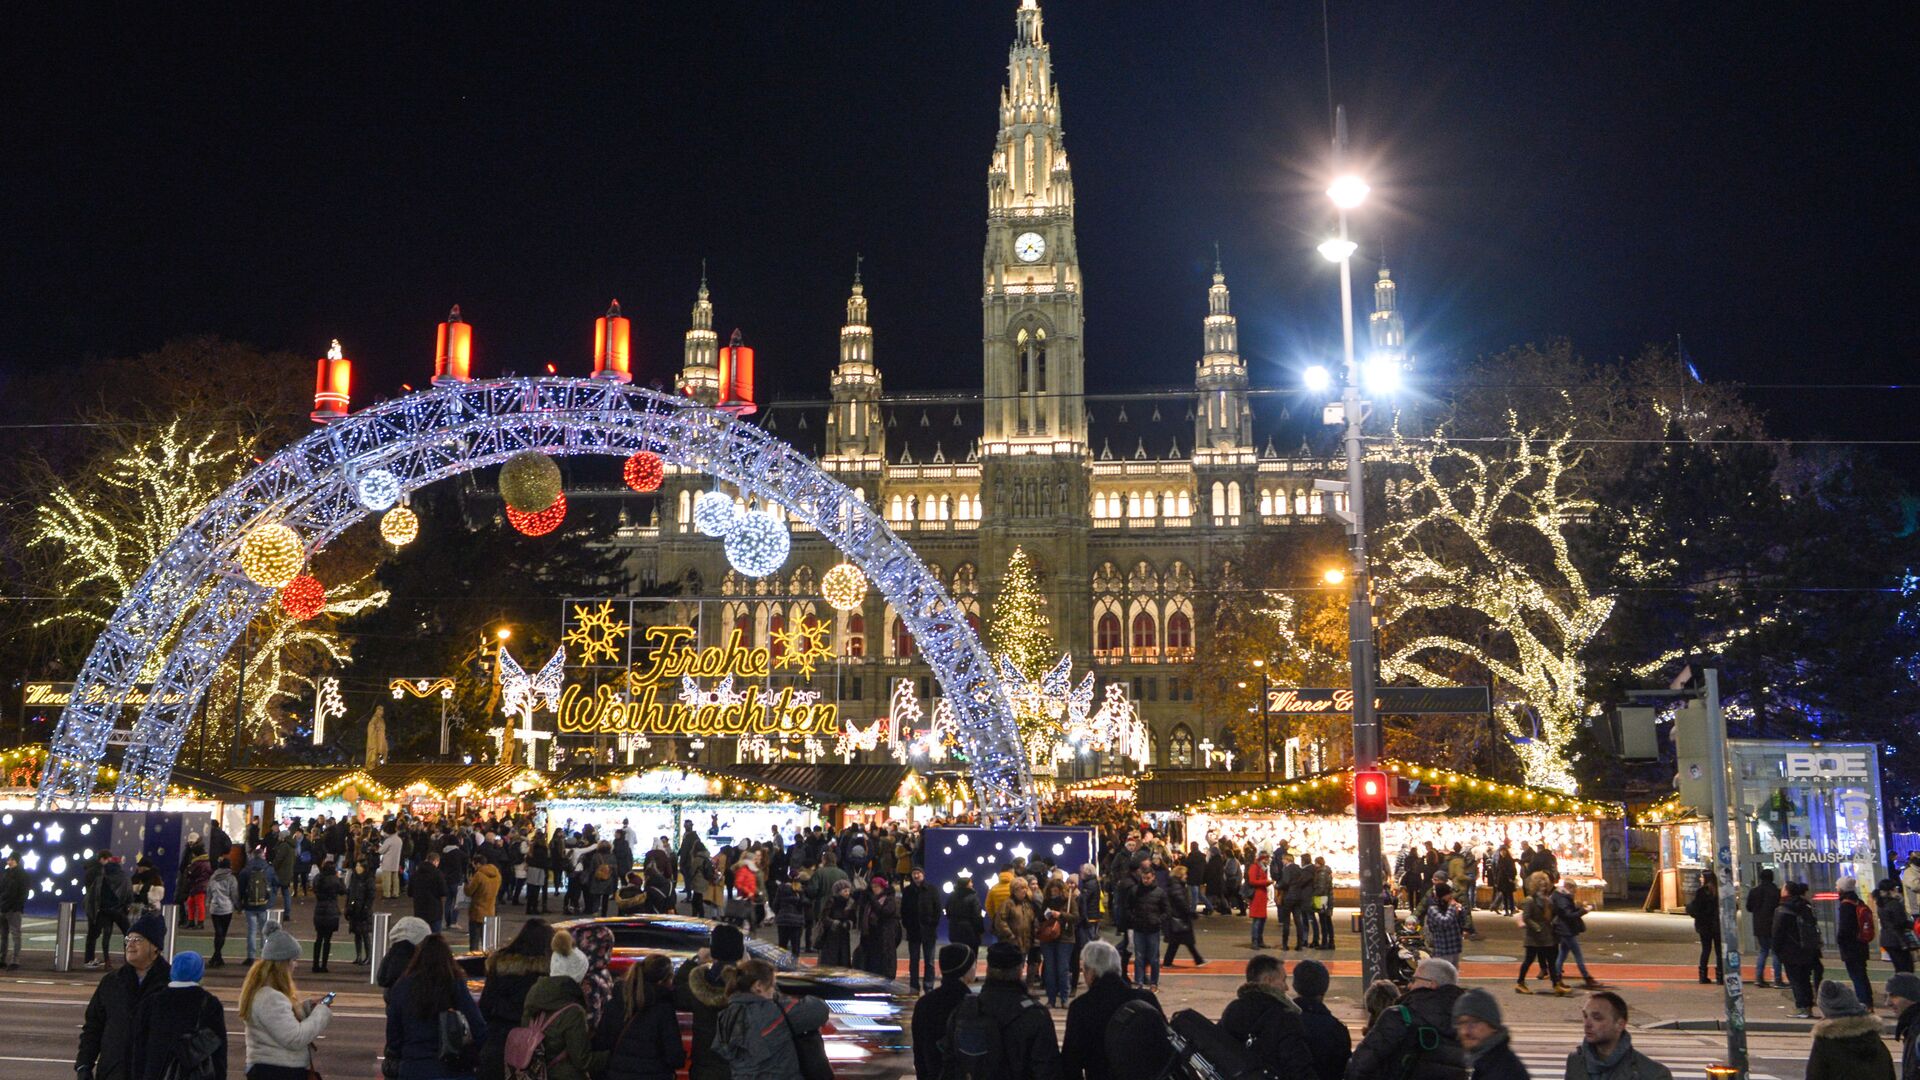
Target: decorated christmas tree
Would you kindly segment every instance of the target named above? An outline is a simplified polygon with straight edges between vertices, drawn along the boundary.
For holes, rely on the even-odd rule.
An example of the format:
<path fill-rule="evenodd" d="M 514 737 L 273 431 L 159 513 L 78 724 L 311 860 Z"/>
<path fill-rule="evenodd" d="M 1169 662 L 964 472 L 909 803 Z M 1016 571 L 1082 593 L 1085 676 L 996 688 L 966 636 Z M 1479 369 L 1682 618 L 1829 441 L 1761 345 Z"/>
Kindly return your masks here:
<path fill-rule="evenodd" d="M 1044 602 L 1032 565 L 1022 548 L 1016 547 L 1008 565 L 1000 593 L 993 606 L 989 628 L 990 641 L 993 652 L 1009 657 L 1022 675 L 1031 680 L 1039 680 L 1060 658 L 1051 632 L 1050 621 L 1042 610 Z"/>

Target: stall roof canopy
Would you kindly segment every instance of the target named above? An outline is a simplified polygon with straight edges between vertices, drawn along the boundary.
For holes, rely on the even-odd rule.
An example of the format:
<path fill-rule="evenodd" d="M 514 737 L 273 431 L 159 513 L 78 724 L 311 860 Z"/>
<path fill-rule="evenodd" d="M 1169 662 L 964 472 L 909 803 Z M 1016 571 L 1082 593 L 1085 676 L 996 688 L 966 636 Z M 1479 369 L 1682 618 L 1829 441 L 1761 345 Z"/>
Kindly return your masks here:
<path fill-rule="evenodd" d="M 1351 769 L 1344 767 L 1266 784 L 1253 775 L 1223 772 L 1156 773 L 1142 780 L 1135 800 L 1139 811 L 1231 812 L 1331 810 L 1337 805 L 1350 812 Z M 1378 768 L 1415 786 L 1426 785 L 1448 791 L 1447 806 L 1455 812 L 1536 813 L 1575 814 L 1592 817 L 1621 817 L 1625 810 L 1619 803 L 1585 799 L 1546 789 L 1510 784 L 1440 767 L 1383 758 Z"/>
<path fill-rule="evenodd" d="M 421 783 L 440 796 L 457 792 L 474 797 L 489 797 L 507 790 L 526 769 L 515 765 L 466 765 L 439 763 L 387 764 L 369 770 L 348 766 L 260 767 L 233 769 L 204 774 L 177 769 L 177 774 L 194 788 L 216 795 L 314 797 L 333 794 L 357 781 L 371 781 L 372 794 L 398 792 Z"/>
<path fill-rule="evenodd" d="M 1135 797 L 1135 809 L 1140 812 L 1165 812 L 1178 811 L 1195 803 L 1245 791 L 1251 782 L 1259 782 L 1252 774 L 1230 772 L 1222 770 L 1156 770 L 1138 780 Z"/>
<path fill-rule="evenodd" d="M 809 803 L 844 805 L 891 805 L 912 769 L 900 764 L 817 764 L 788 763 L 768 764 L 743 763 L 727 765 L 692 765 L 703 775 L 751 782 L 768 786 Z M 602 765 L 575 767 L 552 782 L 557 787 L 625 773 L 633 770 Z M 670 763 L 662 763 L 659 768 L 673 768 Z"/>

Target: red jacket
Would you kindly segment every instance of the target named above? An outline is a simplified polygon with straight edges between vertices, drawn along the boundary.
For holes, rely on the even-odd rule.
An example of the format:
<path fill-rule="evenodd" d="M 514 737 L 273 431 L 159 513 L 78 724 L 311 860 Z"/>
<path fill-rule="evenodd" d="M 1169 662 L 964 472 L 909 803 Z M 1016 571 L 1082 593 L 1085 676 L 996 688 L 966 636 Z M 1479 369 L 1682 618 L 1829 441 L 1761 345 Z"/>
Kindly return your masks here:
<path fill-rule="evenodd" d="M 1249 904 L 1249 917 L 1254 918 L 1266 918 L 1268 914 L 1268 904 L 1267 887 L 1271 882 L 1270 876 L 1261 861 L 1255 860 L 1248 865 L 1247 882 L 1255 890 Z"/>

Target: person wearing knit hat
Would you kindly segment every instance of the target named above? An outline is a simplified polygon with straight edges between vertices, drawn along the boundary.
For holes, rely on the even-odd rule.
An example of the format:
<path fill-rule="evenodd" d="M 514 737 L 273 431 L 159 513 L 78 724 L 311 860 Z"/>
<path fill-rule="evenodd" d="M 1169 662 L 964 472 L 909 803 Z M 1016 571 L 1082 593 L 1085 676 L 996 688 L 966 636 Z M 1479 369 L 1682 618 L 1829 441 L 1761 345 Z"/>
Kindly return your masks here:
<path fill-rule="evenodd" d="M 585 1080 L 589 1073 L 603 1071 L 608 1052 L 592 1050 L 592 1028 L 587 1015 L 587 1002 L 582 982 L 591 967 L 588 953 L 577 947 L 572 934 L 564 929 L 553 932 L 549 976 L 538 979 L 526 993 L 523 1005 L 524 1015 L 529 1022 L 545 1022 L 543 1042 L 551 1080 Z"/>
<path fill-rule="evenodd" d="M 418 916 L 407 916 L 394 921 L 389 930 L 387 951 L 377 966 L 375 982 L 383 989 L 383 995 L 397 982 L 410 964 L 420 943 L 432 933 L 430 925 Z"/>
<path fill-rule="evenodd" d="M 293 962 L 301 959 L 302 951 L 297 940 L 285 930 L 277 930 L 266 939 L 261 956 L 267 962 Z"/>
<path fill-rule="evenodd" d="M 1903 1047 L 1901 1057 L 1903 1073 L 1902 1080 L 1912 1080 L 1920 1075 L 1920 976 L 1910 972 L 1899 972 L 1889 978 L 1884 987 L 1886 999 L 1896 1018 L 1895 1040 Z"/>
<path fill-rule="evenodd" d="M 970 985 L 974 980 L 976 951 L 971 945 L 949 944 L 940 949 L 937 960 L 942 979 L 938 987 L 929 990 L 914 1005 L 910 1020 L 916 1077 L 939 1077 L 944 1069 L 944 1057 L 940 1045 L 954 1010 L 971 996 Z"/>
<path fill-rule="evenodd" d="M 216 1080 L 224 1080 L 226 1069 L 226 1032 L 224 1011 L 219 1000 L 200 986 L 205 964 L 199 953 L 184 950 L 173 957 L 168 985 L 143 999 L 134 1014 L 130 1080 L 163 1080 L 176 1064 L 182 1038 L 202 1030 L 213 1033 L 220 1042 L 212 1057 Z"/>
<path fill-rule="evenodd" d="M 130 1080 L 131 1058 L 137 1032 L 133 1022 L 141 1002 L 167 988 L 170 970 L 162 955 L 166 938 L 164 921 L 150 914 L 128 927 L 122 940 L 127 964 L 107 971 L 101 978 L 86 1009 L 75 1065 L 77 1080 Z"/>
<path fill-rule="evenodd" d="M 713 960 L 722 964 L 738 963 L 745 958 L 744 934 L 738 926 L 727 923 L 722 923 L 715 926 L 711 934 L 709 952 Z"/>
<path fill-rule="evenodd" d="M 1352 1048 L 1352 1035 L 1345 1023 L 1333 1015 L 1323 999 L 1330 987 L 1330 972 L 1322 962 L 1310 959 L 1297 962 L 1293 968 L 1291 981 L 1307 1043 L 1312 1054 L 1315 1076 L 1343 1076 Z"/>
<path fill-rule="evenodd" d="M 1388 1076 L 1401 1060 L 1404 1045 L 1417 1038 L 1425 1038 L 1424 1028 L 1439 1033 L 1438 1043 L 1421 1055 L 1424 1075 L 1458 1075 L 1466 1072 L 1464 1050 L 1452 1030 L 1452 1007 L 1464 991 L 1458 986 L 1456 969 L 1449 962 L 1429 957 L 1418 964 L 1406 992 L 1376 1019 L 1352 1054 L 1348 1076 Z"/>
<path fill-rule="evenodd" d="M 1497 1000 L 1486 989 L 1472 988 L 1461 994 L 1452 1007 L 1453 1029 L 1465 1051 L 1473 1080 L 1526 1080 L 1528 1073 L 1512 1049 Z"/>
<path fill-rule="evenodd" d="M 164 953 L 166 945 L 166 924 L 159 914 L 149 913 L 134 921 L 126 931 L 128 935 L 136 935 L 142 937 L 157 950 Z"/>
<path fill-rule="evenodd" d="M 1881 1023 L 1846 985 L 1829 980 L 1820 983 L 1817 998 L 1823 1018 L 1814 1025 L 1812 1047 L 1806 1074 L 1808 1080 L 1841 1080 L 1845 1078 L 1894 1077 L 1892 1058 L 1882 1036 Z"/>
<path fill-rule="evenodd" d="M 1030 995 L 1023 977 L 1026 950 L 1008 941 L 998 941 L 987 950 L 987 975 L 979 994 L 961 1001 L 947 1021 L 946 1045 L 959 1045 L 959 1031 L 964 1024 L 969 1030 L 985 1025 L 997 1033 L 998 1069 L 991 1076 L 1057 1076 L 1061 1073 L 1059 1040 L 1051 1011 Z M 1021 1063 L 1025 1070 L 1007 1068 L 1008 1063 Z"/>

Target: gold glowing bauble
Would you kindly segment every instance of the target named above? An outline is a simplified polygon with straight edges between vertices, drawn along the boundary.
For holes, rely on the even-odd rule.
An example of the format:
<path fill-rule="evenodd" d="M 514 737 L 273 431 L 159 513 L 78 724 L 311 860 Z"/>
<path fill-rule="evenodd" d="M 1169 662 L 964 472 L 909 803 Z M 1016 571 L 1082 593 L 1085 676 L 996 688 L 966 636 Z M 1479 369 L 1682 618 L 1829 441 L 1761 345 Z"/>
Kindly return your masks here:
<path fill-rule="evenodd" d="M 239 561 L 242 571 L 248 579 L 261 586 L 276 589 L 282 588 L 298 576 L 305 563 L 306 553 L 298 534 L 284 523 L 259 526 L 246 536 L 239 551 Z"/>
<path fill-rule="evenodd" d="M 557 463 L 546 454 L 530 450 L 513 455 L 502 467 L 498 483 L 499 492 L 509 508 L 524 514 L 536 514 L 551 508 L 562 492 L 562 477 Z"/>
<path fill-rule="evenodd" d="M 822 596 L 831 607 L 839 611 L 852 611 L 862 607 L 868 588 L 868 581 L 860 569 L 850 563 L 840 563 L 826 572 L 821 581 Z"/>
<path fill-rule="evenodd" d="M 419 520 L 417 514 L 405 506 L 395 506 L 381 517 L 379 527 L 382 537 L 389 543 L 397 547 L 408 545 L 417 537 L 419 530 Z"/>

